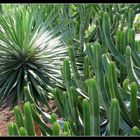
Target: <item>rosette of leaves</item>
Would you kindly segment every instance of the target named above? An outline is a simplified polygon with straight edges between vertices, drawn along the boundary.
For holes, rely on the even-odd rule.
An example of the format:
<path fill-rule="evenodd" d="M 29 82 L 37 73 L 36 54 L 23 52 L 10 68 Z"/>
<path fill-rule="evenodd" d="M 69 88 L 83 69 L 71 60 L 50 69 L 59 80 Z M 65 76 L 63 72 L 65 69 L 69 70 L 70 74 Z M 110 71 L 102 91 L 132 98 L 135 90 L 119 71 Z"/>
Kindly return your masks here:
<path fill-rule="evenodd" d="M 67 57 L 67 48 L 63 40 L 63 35 L 65 35 L 64 28 L 66 23 L 62 22 L 52 29 L 52 25 L 55 19 L 50 17 L 53 15 L 53 10 L 50 11 L 50 16 L 48 13 L 48 18 L 43 22 L 39 16 L 38 18 L 39 13 L 36 13 L 32 11 L 25 7 L 15 9 L 15 13 L 11 16 L 10 14 L 6 19 L 3 15 L 0 15 L 0 104 L 4 104 L 7 97 L 11 97 L 11 104 L 14 105 L 20 101 L 25 99 L 25 96 L 23 92 L 23 88 L 28 81 L 30 84 L 33 96 L 38 100 L 40 99 L 38 89 L 38 85 L 45 89 L 45 91 L 49 91 L 51 89 L 56 85 L 60 87 L 63 87 L 62 77 L 61 76 L 60 69 L 63 59 Z M 63 33 L 61 33 L 62 27 L 63 29 Z M 38 21 L 39 17 L 41 22 Z M 51 25 L 51 29 L 49 28 Z"/>

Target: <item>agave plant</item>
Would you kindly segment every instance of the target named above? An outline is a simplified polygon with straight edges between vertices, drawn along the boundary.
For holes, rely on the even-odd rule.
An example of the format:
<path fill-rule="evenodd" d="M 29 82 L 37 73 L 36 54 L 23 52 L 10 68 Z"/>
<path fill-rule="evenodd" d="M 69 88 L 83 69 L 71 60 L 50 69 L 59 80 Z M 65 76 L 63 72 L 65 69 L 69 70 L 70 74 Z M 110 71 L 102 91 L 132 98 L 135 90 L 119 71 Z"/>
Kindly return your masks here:
<path fill-rule="evenodd" d="M 25 99 L 23 92 L 23 87 L 28 82 L 32 83 L 30 84 L 32 91 L 33 95 L 39 100 L 38 88 L 38 84 L 47 91 L 54 87 L 56 85 L 63 87 L 62 77 L 59 70 L 63 59 L 67 57 L 67 48 L 63 40 L 63 32 L 60 37 L 61 30 L 65 28 L 64 23 L 62 26 L 62 22 L 52 29 L 50 31 L 50 26 L 53 22 L 54 18 L 52 18 L 48 13 L 48 17 L 44 23 L 41 19 L 39 23 L 38 17 L 39 13 L 33 14 L 35 13 L 25 7 L 17 8 L 14 15 L 9 15 L 6 19 L 0 14 L 0 78 L 0 103 L 3 104 L 7 97 L 11 96 L 11 101 L 12 105 L 17 104 L 20 99 Z M 52 10 L 51 9 L 50 13 L 52 16 Z"/>

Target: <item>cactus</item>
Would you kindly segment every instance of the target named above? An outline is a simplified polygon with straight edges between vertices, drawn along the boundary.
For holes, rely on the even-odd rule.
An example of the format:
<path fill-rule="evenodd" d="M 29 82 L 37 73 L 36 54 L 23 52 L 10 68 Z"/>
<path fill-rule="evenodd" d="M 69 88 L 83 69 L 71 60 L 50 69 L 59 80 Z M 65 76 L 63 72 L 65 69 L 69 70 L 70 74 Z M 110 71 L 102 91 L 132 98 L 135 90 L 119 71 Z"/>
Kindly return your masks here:
<path fill-rule="evenodd" d="M 16 121 L 16 125 L 17 123 L 18 128 L 23 127 L 23 115 L 19 107 L 17 106 L 15 106 L 14 110 L 14 114 Z"/>
<path fill-rule="evenodd" d="M 35 130 L 34 126 L 33 119 L 30 106 L 29 102 L 27 102 L 24 104 L 24 108 L 25 122 L 25 127 L 27 131 L 27 134 L 33 136 L 35 136 Z"/>
<path fill-rule="evenodd" d="M 84 122 L 84 135 L 87 135 L 90 136 L 90 131 L 92 130 L 90 128 L 91 126 L 90 125 L 91 122 L 90 122 L 90 108 L 89 108 L 89 101 L 87 99 L 83 99 L 83 101 L 82 101 L 82 106 L 83 106 L 83 122 Z M 93 118 L 92 118 L 93 119 Z M 94 121 L 94 120 L 93 121 Z"/>
<path fill-rule="evenodd" d="M 46 135 L 52 135 L 52 131 L 45 123 L 42 119 L 42 117 L 41 119 L 36 109 L 36 107 L 33 103 L 32 105 L 30 105 L 31 110 L 34 121 L 39 124 L 40 128 L 45 132 L 48 134 Z"/>
<path fill-rule="evenodd" d="M 52 113 L 51 116 L 51 123 L 54 124 L 54 122 L 57 122 L 57 115 L 54 113 Z"/>
<path fill-rule="evenodd" d="M 19 131 L 17 126 L 16 123 L 10 122 L 8 125 L 8 134 L 11 136 L 19 136 Z"/>
<path fill-rule="evenodd" d="M 137 95 L 137 86 L 135 82 L 132 82 L 131 85 L 131 95 L 130 102 L 131 110 L 130 114 L 132 123 L 134 126 L 139 126 L 138 117 L 138 110 Z"/>
<path fill-rule="evenodd" d="M 48 100 L 46 94 L 45 96 L 46 93 L 43 88 L 42 88 L 39 86 L 37 86 L 39 95 L 43 104 L 48 108 L 48 111 L 51 111 L 52 113 L 52 111 L 48 103 Z"/>
<path fill-rule="evenodd" d="M 116 74 L 115 65 L 112 61 L 109 65 L 109 69 L 111 69 L 108 71 L 112 72 L 110 74 L 111 79 L 108 80 L 110 84 L 110 89 L 113 89 L 109 92 L 112 92 L 112 98 L 116 98 L 119 102 L 121 110 L 121 112 L 124 114 L 122 114 L 125 119 L 130 122 L 130 118 L 129 117 L 128 112 L 125 105 L 124 106 L 123 98 L 118 87 L 117 77 Z"/>
<path fill-rule="evenodd" d="M 103 103 L 103 105 L 106 111 L 108 112 L 109 104 L 110 100 L 109 102 L 109 98 L 105 90 L 104 82 L 102 81 L 104 81 L 103 78 L 103 71 L 102 60 L 101 51 L 101 47 L 99 43 L 95 43 L 93 47 L 93 52 L 94 60 L 93 58 L 94 64 L 93 62 L 94 66 L 94 69 L 96 70 L 94 70 L 96 78 L 97 83 L 97 87 L 99 94 L 101 103 Z"/>
<path fill-rule="evenodd" d="M 131 135 L 134 136 L 140 136 L 140 129 L 136 126 L 135 125 L 132 129 Z"/>
<path fill-rule="evenodd" d="M 24 127 L 20 127 L 19 130 L 19 135 L 22 136 L 27 136 L 27 132 L 25 128 Z"/>
<path fill-rule="evenodd" d="M 128 36 L 127 34 L 128 39 L 126 40 L 128 40 L 128 44 L 131 48 L 132 53 L 132 57 L 134 62 L 137 66 L 140 66 L 139 57 L 137 52 L 136 51 L 136 45 L 135 41 L 136 43 L 135 38 L 135 30 L 134 29 L 130 29 L 129 31 L 128 29 Z"/>
<path fill-rule="evenodd" d="M 70 87 L 69 89 L 68 96 L 70 97 L 68 97 L 70 109 L 71 115 L 75 122 L 77 123 L 78 121 L 78 113 L 77 109 L 78 107 L 78 103 L 77 102 L 78 98 L 76 90 L 72 87 Z"/>
<path fill-rule="evenodd" d="M 67 134 L 65 134 L 69 136 L 73 135 L 71 125 L 70 127 L 69 121 L 65 121 L 64 124 L 64 136 L 66 131 Z"/>
<path fill-rule="evenodd" d="M 113 23 L 110 30 L 111 30 L 111 34 L 113 37 L 118 29 L 119 23 L 119 20 L 120 16 L 117 12 L 116 15 L 115 15 Z"/>
<path fill-rule="evenodd" d="M 72 69 L 73 75 L 77 85 L 79 88 L 84 90 L 84 87 L 83 89 L 84 85 L 79 74 L 76 63 L 75 59 L 74 50 L 72 47 L 69 47 L 68 50 L 70 61 L 70 62 Z"/>
<path fill-rule="evenodd" d="M 119 61 L 120 63 L 121 64 L 127 67 L 127 63 L 125 63 L 125 57 L 118 51 L 117 50 L 113 41 L 111 37 L 109 26 L 109 16 L 107 12 L 105 12 L 103 16 L 103 22 L 102 26 L 103 32 L 103 36 L 105 40 L 105 42 L 112 54 L 115 58 L 115 59 Z M 131 47 L 134 47 L 135 45 L 134 36 L 134 32 L 132 28 L 129 32 L 128 30 L 128 35 L 127 35 L 130 39 L 131 41 L 132 39 L 131 43 Z M 136 52 L 135 52 L 133 48 L 133 58 L 136 62 L 139 66 L 138 56 Z M 135 72 L 136 70 L 136 74 L 140 76 L 140 71 L 138 67 L 134 65 L 134 67 L 133 65 Z M 128 38 L 127 40 L 129 40 Z M 135 56 L 136 54 L 136 58 Z"/>
<path fill-rule="evenodd" d="M 63 117 L 64 115 L 63 108 L 63 104 L 61 98 L 61 91 L 60 93 L 58 88 L 55 88 L 53 91 L 54 98 L 56 102 L 60 112 Z"/>
<path fill-rule="evenodd" d="M 52 90 L 54 99 L 56 102 L 59 111 L 64 120 L 65 121 L 60 121 L 54 113 L 50 115 L 42 110 L 34 97 L 32 97 L 35 88 L 38 92 L 38 96 L 42 101 L 41 103 L 45 105 L 49 110 L 48 100 L 46 91 L 39 87 L 34 82 L 32 87 L 29 82 L 24 88 L 24 93 L 26 101 L 30 101 L 25 109 L 30 115 L 26 113 L 21 113 L 19 108 L 17 106 L 15 109 L 16 124 L 13 130 L 13 123 L 9 128 L 9 135 L 16 135 L 15 134 L 26 136 L 31 135 L 29 132 L 29 127 L 32 134 L 35 135 L 34 124 L 34 120 L 40 128 L 43 136 L 49 136 L 53 135 L 58 136 L 76 136 L 81 135 L 104 136 L 109 135 L 113 136 L 122 134 L 129 135 L 139 135 L 139 102 L 140 78 L 139 46 L 139 42 L 135 40 L 135 31 L 133 28 L 134 17 L 138 9 L 138 6 L 123 4 L 124 5 L 116 4 L 111 4 L 107 5 L 97 4 L 93 6 L 87 5 L 79 5 L 75 4 L 71 6 L 66 5 L 61 8 L 65 11 L 60 13 L 62 19 L 67 16 L 69 16 L 70 23 L 68 23 L 68 28 L 73 30 L 69 30 L 70 39 L 66 38 L 66 40 L 71 40 L 67 42 L 69 57 L 64 59 L 61 69 L 61 73 L 65 87 L 58 88 L 57 86 Z M 91 24 L 96 24 L 96 28 L 85 37 L 85 32 Z M 52 123 L 52 128 L 50 128 L 46 125 L 45 121 Z M 30 77 L 27 72 L 27 77 L 34 81 L 34 77 Z M 2 87 L 1 92 L 3 91 L 6 86 L 10 87 L 10 84 Z M 87 13 L 91 10 L 95 14 L 96 11 L 96 15 Z M 29 121 L 30 126 L 28 126 L 26 121 Z M 37 77 L 37 81 L 39 82 L 39 77 Z M 73 6 L 75 10 L 71 9 Z M 90 10 L 87 10 L 90 6 Z M 5 96 L 8 93 L 4 93 Z"/>
<path fill-rule="evenodd" d="M 64 114 L 65 118 L 69 120 L 71 118 L 70 114 L 70 110 L 68 110 L 69 106 L 68 101 L 68 96 L 66 92 L 63 92 L 63 96 L 62 94 L 63 100 L 63 104 Z"/>
<path fill-rule="evenodd" d="M 25 94 L 28 101 L 32 103 L 34 103 L 35 102 L 33 96 L 31 94 L 29 86 L 30 83 L 28 83 L 26 87 L 25 85 L 24 87 L 23 91 L 24 89 L 24 94 Z"/>
<path fill-rule="evenodd" d="M 115 98 L 113 98 L 111 102 L 110 113 L 110 134 L 111 136 L 115 136 L 119 134 L 119 130 L 120 116 L 120 109 L 118 100 Z"/>
<path fill-rule="evenodd" d="M 131 81 L 136 82 L 139 86 L 140 84 L 139 78 L 135 72 L 133 62 L 131 55 L 131 48 L 128 46 L 127 45 L 126 52 L 126 63 L 128 76 Z"/>
<path fill-rule="evenodd" d="M 99 136 L 100 134 L 100 108 L 99 104 L 100 104 L 98 91 L 96 85 L 96 81 L 94 79 L 90 79 L 87 83 L 88 84 L 88 88 L 89 100 L 91 110 L 90 121 L 90 128 L 91 128 L 89 132 L 92 134 L 90 135 Z"/>
<path fill-rule="evenodd" d="M 59 122 L 54 122 L 53 126 L 52 127 L 53 135 L 55 136 L 59 136 L 60 134 L 60 127 L 58 123 Z"/>
<path fill-rule="evenodd" d="M 125 54 L 125 50 L 127 42 L 126 32 L 122 31 L 124 32 L 120 31 L 117 31 L 116 38 L 116 46 L 119 52 L 123 55 Z M 121 86 L 122 86 L 124 79 L 125 81 L 126 75 L 126 69 L 124 65 L 122 64 L 120 64 L 120 82 Z"/>
<path fill-rule="evenodd" d="M 125 65 L 125 61 L 123 56 L 118 52 L 113 42 L 111 37 L 110 32 L 109 25 L 110 27 L 109 20 L 109 16 L 107 12 L 106 11 L 103 15 L 103 22 L 102 26 L 103 30 L 103 35 L 105 39 L 105 41 L 112 54 L 113 55 L 114 55 L 117 60 L 122 64 Z"/>
<path fill-rule="evenodd" d="M 63 73 L 64 79 L 66 86 L 67 90 L 71 85 L 71 74 L 70 67 L 69 60 L 67 57 L 65 60 L 64 58 L 63 65 Z"/>
<path fill-rule="evenodd" d="M 133 9 L 130 8 L 128 11 L 128 29 L 134 28 L 133 27 L 134 16 L 134 12 Z"/>

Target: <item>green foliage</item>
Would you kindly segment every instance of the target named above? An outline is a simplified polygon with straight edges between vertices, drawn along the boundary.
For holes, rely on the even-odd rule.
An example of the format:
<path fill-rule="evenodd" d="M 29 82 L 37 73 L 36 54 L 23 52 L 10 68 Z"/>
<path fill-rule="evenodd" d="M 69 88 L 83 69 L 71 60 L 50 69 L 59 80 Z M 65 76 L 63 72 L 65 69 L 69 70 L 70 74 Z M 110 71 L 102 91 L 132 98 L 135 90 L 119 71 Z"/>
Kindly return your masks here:
<path fill-rule="evenodd" d="M 91 132 L 90 127 L 90 122 L 91 124 L 90 119 L 90 114 L 89 101 L 87 99 L 83 99 L 82 103 L 83 109 L 83 115 L 84 121 L 83 119 L 84 125 L 84 135 L 88 135 L 89 137 L 90 134 L 90 130 Z"/>
<path fill-rule="evenodd" d="M 119 130 L 120 116 L 120 109 L 118 100 L 115 98 L 113 98 L 111 102 L 110 113 L 110 134 L 111 136 L 115 136 L 119 134 Z"/>
<path fill-rule="evenodd" d="M 33 14 L 35 13 L 24 7 L 20 8 L 11 16 L 10 14 L 7 19 L 2 15 L 0 15 L 0 24 L 1 28 L 0 39 L 0 66 L 1 64 L 0 71 L 0 89 L 1 87 L 0 94 L 1 98 L 0 101 L 2 105 L 8 96 L 12 96 L 11 101 L 13 105 L 14 105 L 20 102 L 20 99 L 25 100 L 23 92 L 23 88 L 27 82 L 31 83 L 30 85 L 32 89 L 33 94 L 36 99 L 41 100 L 39 96 L 39 92 L 37 87 L 38 85 L 45 89 L 45 91 L 49 91 L 56 85 L 60 87 L 64 87 L 63 84 L 62 77 L 60 74 L 60 67 L 64 59 L 67 55 L 67 48 L 63 40 L 63 35 L 60 35 L 61 30 L 60 25 L 53 27 L 53 29 L 48 26 L 54 21 L 50 20 L 50 16 L 54 11 L 52 10 L 45 21 L 40 20 L 40 22 L 37 21 L 39 13 Z M 63 29 L 65 28 L 63 25 Z M 55 66 L 55 71 L 54 69 Z"/>
<path fill-rule="evenodd" d="M 134 136 L 140 136 L 140 129 L 138 127 L 134 126 L 132 129 L 132 131 L 131 135 Z"/>
<path fill-rule="evenodd" d="M 17 99 L 20 94 L 22 98 L 26 97 L 24 101 L 28 101 L 24 107 L 24 114 L 21 113 L 20 109 L 16 106 L 14 111 L 16 119 L 16 123 L 9 123 L 9 135 L 35 135 L 33 120 L 39 125 L 43 136 L 83 136 L 81 135 L 98 136 L 132 135 L 139 136 L 139 112 L 140 106 L 139 102 L 140 82 L 140 46 L 139 41 L 135 40 L 134 20 L 136 15 L 140 12 L 139 4 L 70 4 L 52 5 L 48 6 L 44 5 L 31 5 L 29 4 L 23 12 L 17 12 L 15 21 L 7 20 L 1 16 L 1 21 L 2 31 L 0 35 L 1 46 L 0 54 L 2 55 L 0 63 L 2 66 L 0 69 L 1 75 L 0 86 L 1 104 L 11 92 L 16 94 L 13 100 Z M 53 98 L 56 102 L 60 114 L 63 118 L 63 121 L 59 120 L 54 113 L 50 115 L 42 110 L 38 103 L 38 99 L 42 100 L 42 104 L 49 109 L 48 98 L 48 92 L 51 92 Z M 41 46 L 50 41 L 51 45 L 41 50 L 36 49 Z M 14 63 L 15 57 L 19 59 L 22 58 L 22 68 L 20 63 Z M 45 121 L 51 123 L 51 128 L 46 125 Z M 60 33 L 63 38 L 58 38 Z M 54 12 L 58 13 L 53 17 Z M 22 15 L 24 20 L 19 16 Z M 25 34 L 21 34 L 22 30 Z M 15 75 L 17 77 L 15 83 Z M 33 126 L 28 126 L 29 123 Z M 32 131 L 29 133 L 29 128 Z M 25 17 L 25 10 L 27 14 Z M 12 71 L 9 69 L 13 67 Z M 30 114 L 28 117 L 27 112 Z M 26 54 L 29 54 L 28 58 Z M 25 122 L 28 120 L 28 124 Z M 32 14 L 34 14 L 32 19 Z"/>
<path fill-rule="evenodd" d="M 17 106 L 15 106 L 14 109 L 14 114 L 17 126 L 20 128 L 21 126 L 22 128 L 24 123 L 22 122 L 24 122 L 23 119 L 23 115 L 20 108 Z"/>
<path fill-rule="evenodd" d="M 96 81 L 93 79 L 89 79 L 91 80 L 87 81 L 88 88 L 89 100 L 91 110 L 90 113 L 89 117 L 90 115 L 90 119 L 91 123 L 90 121 L 90 127 L 88 128 L 91 128 L 90 133 L 91 131 L 91 135 L 99 136 L 100 134 L 100 106 L 99 93 L 98 93 Z"/>
<path fill-rule="evenodd" d="M 27 131 L 27 134 L 33 136 L 35 135 L 35 130 L 33 122 L 33 118 L 31 113 L 31 109 L 29 103 L 28 102 L 24 104 L 24 108 L 25 122 L 25 127 Z"/>

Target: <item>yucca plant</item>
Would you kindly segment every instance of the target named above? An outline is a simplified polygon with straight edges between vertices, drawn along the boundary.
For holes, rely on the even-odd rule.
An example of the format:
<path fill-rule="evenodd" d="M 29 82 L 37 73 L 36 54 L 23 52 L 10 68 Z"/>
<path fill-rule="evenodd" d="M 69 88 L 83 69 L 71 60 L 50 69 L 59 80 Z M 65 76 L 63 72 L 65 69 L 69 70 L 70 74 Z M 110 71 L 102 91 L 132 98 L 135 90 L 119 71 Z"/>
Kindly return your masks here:
<path fill-rule="evenodd" d="M 18 99 L 24 99 L 23 88 L 27 82 L 31 82 L 31 89 L 33 92 L 33 96 L 39 99 L 37 85 L 40 85 L 45 91 L 49 91 L 51 89 L 56 85 L 62 87 L 63 85 L 62 77 L 60 73 L 60 67 L 63 59 L 67 57 L 67 48 L 63 40 L 63 35 L 65 35 L 64 28 L 65 28 L 64 23 L 62 25 L 62 22 L 52 29 L 51 25 L 54 21 L 48 13 L 48 17 L 44 23 L 42 19 L 38 23 L 38 18 L 39 13 L 34 14 L 31 10 L 25 7 L 17 8 L 15 12 L 12 16 L 10 15 L 6 19 L 0 14 L 0 78 L 0 104 L 3 104 L 8 96 L 11 96 L 11 102 L 13 105 L 17 103 Z M 63 27 L 63 33 L 61 33 L 61 37 L 59 34 Z M 50 12 L 51 16 L 53 13 L 53 8 Z"/>

